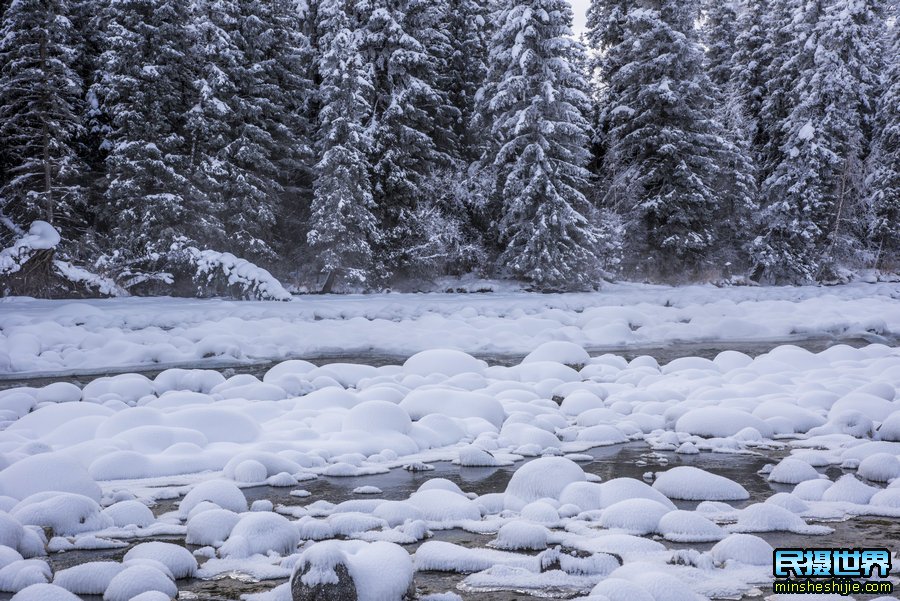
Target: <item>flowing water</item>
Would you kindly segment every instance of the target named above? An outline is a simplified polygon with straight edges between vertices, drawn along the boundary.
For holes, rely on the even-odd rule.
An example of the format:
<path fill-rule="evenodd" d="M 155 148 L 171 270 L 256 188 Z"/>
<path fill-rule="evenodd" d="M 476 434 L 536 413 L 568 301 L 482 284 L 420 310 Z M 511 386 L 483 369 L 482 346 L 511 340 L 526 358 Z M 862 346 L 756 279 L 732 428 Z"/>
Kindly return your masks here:
<path fill-rule="evenodd" d="M 725 476 L 742 484 L 750 494 L 750 499 L 735 507 L 762 501 L 776 492 L 789 491 L 792 487 L 769 483 L 759 471 L 765 464 L 777 462 L 787 451 L 771 450 L 767 455 L 706 453 L 691 455 L 652 451 L 643 441 L 593 449 L 587 452 L 594 460 L 580 464 L 585 471 L 607 480 L 619 477 L 642 478 L 646 472 L 663 470 L 679 465 L 692 465 Z M 287 488 L 258 487 L 243 490 L 249 502 L 265 498 L 278 505 L 305 505 L 320 500 L 338 503 L 352 498 L 359 499 L 352 491 L 359 486 L 376 486 L 384 492 L 374 497 L 390 500 L 404 500 L 428 479 L 439 477 L 453 481 L 465 491 L 480 494 L 504 491 L 513 472 L 523 463 L 508 467 L 488 468 L 462 468 L 447 462 L 435 462 L 433 471 L 413 472 L 397 469 L 385 474 L 347 478 L 325 477 L 301 483 L 300 487 L 312 493 L 308 498 L 290 496 Z M 593 349 L 592 355 L 614 352 L 628 359 L 647 354 L 654 356 L 660 364 L 685 356 L 714 357 L 725 349 L 758 355 L 787 342 L 817 352 L 836 344 L 863 346 L 869 342 L 861 339 L 816 338 L 797 341 L 750 342 L 742 344 L 681 344 L 662 348 L 620 349 Z M 900 521 L 875 518 L 857 518 L 829 524 L 836 532 L 820 539 L 822 547 L 895 547 L 900 537 Z M 283 581 L 259 581 L 236 572 L 215 580 L 187 580 L 179 582 L 179 600 L 214 601 L 237 601 L 244 594 L 269 590 Z M 537 598 L 521 592 L 466 592 L 456 589 L 465 575 L 437 572 L 419 572 L 415 578 L 419 595 L 452 591 L 471 601 L 524 601 Z M 110 550 L 75 551 L 53 554 L 49 559 L 54 571 L 91 561 L 120 560 L 128 548 Z M 0 380 L 0 389 L 16 386 L 42 386 L 54 381 L 66 380 L 82 385 L 106 374 Z M 483 547 L 493 536 L 475 534 L 460 530 L 436 531 L 432 540 L 443 540 L 466 546 Z M 763 533 L 763 537 L 775 547 L 810 547 L 811 537 L 786 533 Z M 313 362 L 320 364 L 336 361 L 380 365 L 402 362 L 402 357 L 366 356 L 314 358 Z M 221 368 L 224 374 L 250 373 L 261 377 L 273 364 L 267 363 Z M 491 364 L 516 365 L 522 358 L 517 356 L 481 356 Z M 175 508 L 175 501 L 165 501 L 152 508 L 157 516 Z M 660 539 L 666 546 L 707 550 L 712 544 L 674 544 Z M 829 468 L 825 473 L 833 480 L 843 472 L 837 468 Z M 680 508 L 693 509 L 697 503 L 677 502 Z M 102 596 L 82 596 L 83 601 L 102 601 Z M 183 538 L 160 538 L 172 542 L 184 544 Z M 141 372 L 153 378 L 161 369 Z M 0 601 L 11 599 L 11 595 L 0 593 Z M 200 364 L 186 367 L 211 368 L 210 364 Z M 413 553 L 418 544 L 406 546 Z M 186 545 L 192 552 L 196 547 Z"/>

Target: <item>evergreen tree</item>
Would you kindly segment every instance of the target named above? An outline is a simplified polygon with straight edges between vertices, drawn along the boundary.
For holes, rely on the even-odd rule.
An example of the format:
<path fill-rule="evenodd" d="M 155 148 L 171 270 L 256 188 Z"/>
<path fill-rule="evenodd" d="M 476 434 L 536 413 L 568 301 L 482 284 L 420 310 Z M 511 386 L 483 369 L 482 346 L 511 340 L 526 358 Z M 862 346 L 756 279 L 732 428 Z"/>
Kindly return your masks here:
<path fill-rule="evenodd" d="M 774 48 L 770 43 L 771 27 L 770 0 L 745 0 L 738 14 L 737 33 L 728 82 L 731 89 L 734 106 L 744 124 L 744 135 L 749 143 L 753 159 L 758 166 L 763 162 L 763 155 L 760 151 L 765 144 L 765 134 L 774 127 L 770 124 L 771 116 L 764 113 L 763 104 L 767 97 L 767 75 Z"/>
<path fill-rule="evenodd" d="M 703 14 L 704 20 L 702 33 L 706 48 L 706 70 L 712 82 L 722 90 L 729 88 L 732 80 L 733 58 L 737 50 L 737 40 L 739 33 L 738 8 L 734 0 L 703 0 Z"/>
<path fill-rule="evenodd" d="M 900 270 L 900 58 L 900 29 L 895 25 L 891 32 L 892 38 L 888 44 L 885 84 L 878 104 L 875 143 L 870 162 L 872 174 L 868 182 L 869 200 L 872 216 L 870 240 L 874 251 L 874 265 L 879 268 Z"/>
<path fill-rule="evenodd" d="M 370 155 L 375 212 L 380 222 L 383 235 L 377 253 L 381 263 L 377 268 L 380 279 L 386 279 L 397 273 L 408 273 L 432 253 L 423 220 L 433 217 L 423 202 L 423 193 L 439 167 L 450 165 L 452 158 L 447 152 L 452 146 L 451 123 L 456 116 L 438 82 L 445 71 L 437 51 L 444 46 L 445 36 L 439 31 L 444 17 L 440 0 L 373 0 L 368 14 L 367 29 L 362 49 L 366 62 L 372 65 L 374 93 L 372 127 L 373 146 Z"/>
<path fill-rule="evenodd" d="M 365 64 L 360 53 L 361 31 L 356 15 L 344 2 L 321 4 L 317 15 L 320 20 L 318 39 L 320 45 L 319 76 L 321 83 L 319 89 L 320 106 L 317 149 L 319 158 L 307 240 L 316 254 L 319 270 L 327 274 L 326 291 L 346 285 L 372 285 L 373 258 L 372 247 L 379 242 L 379 227 L 373 212 L 374 204 L 370 183 L 368 155 L 372 142 L 366 125 L 372 114 L 371 100 L 373 93 L 370 67 Z"/>
<path fill-rule="evenodd" d="M 754 253 L 758 274 L 776 281 L 804 282 L 837 278 L 841 265 L 859 260 L 860 242 L 864 235 L 858 231 L 863 217 L 861 201 L 864 161 L 867 154 L 876 85 L 882 19 L 877 10 L 878 0 L 855 0 L 827 3 L 822 0 L 808 0 L 798 7 L 792 23 L 797 35 L 796 54 L 783 67 L 788 73 L 791 109 L 779 128 L 783 141 L 775 167 L 764 183 L 763 234 L 757 242 Z"/>
<path fill-rule="evenodd" d="M 310 152 L 307 141 L 309 133 L 303 109 L 306 98 L 312 94 L 311 85 L 305 74 L 305 63 L 311 55 L 306 38 L 301 33 L 299 14 L 288 0 L 237 2 L 230 0 L 208 0 L 199 4 L 198 32 L 204 75 L 201 81 L 199 103 L 190 113 L 188 126 L 193 140 L 193 160 L 197 183 L 219 210 L 225 231 L 226 247 L 250 258 L 272 261 L 277 257 L 272 242 L 275 222 L 284 205 L 296 202 L 297 186 L 305 179 Z"/>
<path fill-rule="evenodd" d="M 722 222 L 751 209 L 754 201 L 751 164 L 740 147 L 728 139 L 724 126 L 717 118 L 716 105 L 719 93 L 703 69 L 704 58 L 694 25 L 698 8 L 697 1 L 656 0 L 649 8 L 631 9 L 623 21 L 613 21 L 608 39 L 622 39 L 621 44 L 600 48 L 606 54 L 603 65 L 615 67 L 603 77 L 608 81 L 606 97 L 609 133 L 603 169 L 607 180 L 606 203 L 623 216 L 626 233 L 626 268 L 652 277 L 673 278 L 720 266 L 722 246 L 739 247 L 742 241 L 730 239 L 740 233 L 719 227 Z"/>
<path fill-rule="evenodd" d="M 496 229 L 502 251 L 498 260 L 498 269 L 503 273 L 531 281 L 537 288 L 554 289 L 570 288 L 581 289 L 596 286 L 600 261 L 597 253 L 603 236 L 594 221 L 596 212 L 584 195 L 590 176 L 586 168 L 590 128 L 585 116 L 589 109 L 586 81 L 575 68 L 582 60 L 583 46 L 571 36 L 572 12 L 567 0 L 527 0 L 519 3 L 505 2 L 495 19 L 500 26 L 491 39 L 487 83 L 480 94 L 486 114 L 491 117 L 492 133 L 499 146 L 492 160 L 497 172 L 496 188 L 500 210 Z"/>
<path fill-rule="evenodd" d="M 124 275 L 134 274 L 125 284 L 135 284 L 151 279 L 168 279 L 169 252 L 174 242 L 191 242 L 206 246 L 221 240 L 221 224 L 214 209 L 194 182 L 191 141 L 187 125 L 189 112 L 198 102 L 198 59 L 188 0 L 120 0 L 109 4 L 103 16 L 105 50 L 101 56 L 97 80 L 91 89 L 108 123 L 104 145 L 108 149 L 105 218 L 112 230 L 112 244 L 115 261 Z"/>
<path fill-rule="evenodd" d="M 79 226 L 85 200 L 80 178 L 83 165 L 79 155 L 78 141 L 83 131 L 83 82 L 71 66 L 78 60 L 79 41 L 70 21 L 68 0 L 14 0 L 5 13 L 0 34 L 0 153 L 5 175 L 0 184 L 0 212 L 20 228 L 27 229 L 33 220 L 39 219 L 57 224 L 69 240 L 73 239 L 72 228 Z"/>
<path fill-rule="evenodd" d="M 447 85 L 449 101 L 458 112 L 453 129 L 454 136 L 458 145 L 457 157 L 467 164 L 479 159 L 485 147 L 486 137 L 476 118 L 476 94 L 486 78 L 487 68 L 488 15 L 486 3 L 481 0 L 450 0 L 448 11 L 448 36 L 451 46 L 451 51 L 447 63 L 449 74 Z"/>

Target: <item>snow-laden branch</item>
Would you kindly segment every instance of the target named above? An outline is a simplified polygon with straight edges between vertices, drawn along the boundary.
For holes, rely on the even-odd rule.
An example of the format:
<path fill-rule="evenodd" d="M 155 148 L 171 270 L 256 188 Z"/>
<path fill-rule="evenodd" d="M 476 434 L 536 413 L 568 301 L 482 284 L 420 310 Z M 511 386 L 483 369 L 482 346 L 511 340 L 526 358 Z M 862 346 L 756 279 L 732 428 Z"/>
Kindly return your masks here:
<path fill-rule="evenodd" d="M 200 250 L 194 247 L 185 247 L 185 251 L 197 268 L 197 279 L 204 278 L 210 283 L 219 276 L 225 276 L 229 285 L 240 287 L 246 295 L 251 295 L 260 300 L 292 301 L 292 296 L 270 272 L 244 259 L 237 257 L 230 253 L 211 250 Z"/>
<path fill-rule="evenodd" d="M 36 221 L 31 224 L 28 233 L 18 238 L 13 245 L 0 251 L 0 275 L 10 275 L 19 271 L 38 251 L 55 249 L 61 238 L 57 230 L 50 224 L 44 221 Z"/>

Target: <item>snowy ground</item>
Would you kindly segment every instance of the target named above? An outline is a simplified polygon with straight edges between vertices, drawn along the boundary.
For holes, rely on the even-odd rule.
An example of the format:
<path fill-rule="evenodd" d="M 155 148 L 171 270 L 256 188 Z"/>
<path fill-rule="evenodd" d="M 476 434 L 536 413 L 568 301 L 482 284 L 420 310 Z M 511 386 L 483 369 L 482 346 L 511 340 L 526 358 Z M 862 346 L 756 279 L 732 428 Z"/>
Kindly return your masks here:
<path fill-rule="evenodd" d="M 0 304 L 7 353 L 20 371 L 144 364 L 165 346 L 192 361 L 220 347 L 248 345 L 242 360 L 340 348 L 356 334 L 368 344 L 397 354 L 420 345 L 471 347 L 481 331 L 480 351 L 529 351 L 519 365 L 495 366 L 458 350 L 424 350 L 394 365 L 279 363 L 259 377 L 195 369 L 168 369 L 151 379 L 136 373 L 96 379 L 81 387 L 67 382 L 0 390 L 0 588 L 18 601 L 70 601 L 77 596 L 108 601 L 164 601 L 200 578 L 215 583 L 260 581 L 246 601 L 289 601 L 292 570 L 312 582 L 329 582 L 336 561 L 346 563 L 365 600 L 397 601 L 411 581 L 429 582 L 430 601 L 502 598 L 507 594 L 614 601 L 694 601 L 768 594 L 773 546 L 799 538 L 808 546 L 887 544 L 846 524 L 896 524 L 900 508 L 900 348 L 874 343 L 859 349 L 840 344 L 816 354 L 788 344 L 756 357 L 726 350 L 713 359 L 685 356 L 661 366 L 653 357 L 590 356 L 582 346 L 613 342 L 595 333 L 618 326 L 642 343 L 813 335 L 892 335 L 900 331 L 896 284 L 828 289 L 672 289 L 623 286 L 604 294 L 573 296 L 494 295 L 303 299 L 283 305 L 164 300 L 61 303 L 15 300 Z M 430 469 L 446 476 L 451 465 L 505 473 L 497 487 L 427 476 Z M 627 471 L 598 471 L 598 448 L 629 449 L 645 450 Z M 402 469 L 418 470 L 415 488 L 389 489 Z M 364 483 L 341 495 L 321 483 L 367 477 Z M 734 464 L 759 466 L 742 472 L 725 467 Z M 86 558 L 78 563 L 60 561 L 65 556 Z"/>
<path fill-rule="evenodd" d="M 79 373 L 114 369 L 206 363 L 215 365 L 302 357 L 375 353 L 405 357 L 427 348 L 455 348 L 474 354 L 526 354 L 544 341 L 567 340 L 589 349 L 662 346 L 676 341 L 705 341 L 791 340 L 817 336 L 896 336 L 900 331 L 900 283 L 860 284 L 837 287 L 764 288 L 695 286 L 676 288 L 631 284 L 609 284 L 603 292 L 591 294 L 541 295 L 513 292 L 485 294 L 392 294 L 361 296 L 305 296 L 288 303 L 146 298 L 133 298 L 87 301 L 49 301 L 18 298 L 0 299 L 0 373 Z"/>

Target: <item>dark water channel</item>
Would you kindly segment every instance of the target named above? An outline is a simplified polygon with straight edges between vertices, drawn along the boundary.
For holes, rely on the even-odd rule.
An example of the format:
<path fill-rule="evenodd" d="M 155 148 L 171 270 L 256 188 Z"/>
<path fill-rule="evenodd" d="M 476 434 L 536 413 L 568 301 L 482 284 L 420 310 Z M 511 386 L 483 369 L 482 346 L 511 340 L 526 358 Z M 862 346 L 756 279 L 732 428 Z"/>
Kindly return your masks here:
<path fill-rule="evenodd" d="M 521 466 L 522 462 L 510 467 L 488 468 L 461 468 L 448 462 L 435 462 L 433 471 L 412 473 L 398 468 L 386 474 L 345 478 L 323 477 L 300 484 L 311 496 L 303 498 L 291 497 L 289 488 L 258 487 L 243 489 L 248 501 L 267 499 L 278 505 L 307 505 L 320 499 L 337 504 L 350 499 L 377 498 L 403 501 L 426 481 L 434 477 L 447 478 L 465 491 L 480 494 L 503 491 L 516 468 Z M 605 480 L 621 477 L 641 478 L 647 471 L 661 471 L 680 465 L 691 465 L 720 474 L 741 483 L 750 492 L 750 500 L 732 504 L 739 507 L 764 500 L 775 492 L 788 491 L 793 487 L 771 484 L 758 472 L 765 464 L 775 462 L 785 455 L 785 451 L 771 451 L 766 455 L 706 453 L 690 455 L 653 451 L 643 441 L 594 449 L 587 452 L 594 460 L 581 463 L 582 469 Z M 827 524 L 835 529 L 834 534 L 821 538 L 821 546 L 832 547 L 885 546 L 893 549 L 900 538 L 900 521 L 880 518 L 858 518 L 851 520 Z M 243 594 L 265 591 L 284 582 L 280 580 L 260 581 L 234 574 L 215 580 L 188 580 L 179 582 L 179 600 L 214 601 L 238 601 Z M 415 578 L 420 595 L 453 591 L 470 601 L 524 601 L 539 598 L 519 592 L 466 592 L 455 589 L 466 576 L 452 573 L 422 572 Z M 66 552 L 52 555 L 50 561 L 54 571 L 89 561 L 120 560 L 128 548 L 111 550 Z M 458 530 L 435 531 L 431 540 L 442 540 L 465 546 L 483 547 L 495 537 Z M 760 535 L 776 547 L 811 545 L 812 537 L 787 533 L 765 533 Z M 713 544 L 678 544 L 658 539 L 669 548 L 693 548 L 701 551 L 708 550 Z M 352 493 L 355 488 L 369 485 L 376 486 L 384 492 L 379 495 L 360 495 Z M 166 501 L 153 508 L 157 516 L 175 508 L 175 501 Z M 675 502 L 680 508 L 694 509 L 697 502 Z M 101 596 L 82 596 L 83 601 L 102 601 Z M 840 475 L 841 470 L 831 467 L 828 475 L 833 478 Z M 406 547 L 412 554 L 419 544 L 413 544 Z M 172 542 L 185 544 L 177 538 L 161 538 Z M 0 599 L 9 599 L 12 595 L 4 595 Z M 192 552 L 196 547 L 186 545 Z"/>
<path fill-rule="evenodd" d="M 350 499 L 369 498 L 404 500 L 428 479 L 439 477 L 453 481 L 465 491 L 483 494 L 503 491 L 513 473 L 522 463 L 510 467 L 490 468 L 461 468 L 448 462 L 436 462 L 433 471 L 413 472 L 397 469 L 385 474 L 348 478 L 322 477 L 298 485 L 312 494 L 306 498 L 291 497 L 289 488 L 258 487 L 243 490 L 249 502 L 265 498 L 278 505 L 307 505 L 318 500 L 339 503 Z M 653 451 L 642 441 L 586 451 L 594 460 L 581 464 L 584 470 L 605 480 L 621 477 L 641 478 L 647 472 L 664 470 L 679 465 L 693 465 L 730 478 L 742 484 L 750 494 L 750 499 L 737 507 L 762 501 L 775 492 L 788 491 L 793 487 L 773 485 L 757 472 L 766 464 L 777 462 L 787 452 L 770 450 L 767 455 L 706 453 L 687 455 Z M 640 355 L 653 355 L 660 364 L 685 356 L 715 357 L 722 350 L 738 350 L 754 357 L 782 344 L 792 344 L 817 352 L 837 344 L 863 346 L 872 341 L 860 339 L 817 338 L 813 339 L 719 344 L 713 343 L 681 344 L 658 348 L 591 349 L 592 356 L 611 352 L 630 359 Z M 836 532 L 821 539 L 821 546 L 832 547 L 876 546 L 894 548 L 900 538 L 900 521 L 875 518 L 856 518 L 848 521 L 829 524 Z M 238 601 L 241 595 L 269 590 L 284 581 L 260 581 L 234 575 L 214 580 L 179 581 L 179 600 L 214 601 Z M 452 591 L 471 601 L 523 601 L 538 598 L 518 592 L 471 593 L 455 589 L 465 575 L 422 571 L 416 576 L 419 595 Z M 75 551 L 53 554 L 49 559 L 54 571 L 91 561 L 111 560 L 120 561 L 129 547 L 111 550 Z M 41 386 L 60 380 L 83 385 L 110 372 L 23 379 L 0 379 L 0 389 L 18 386 Z M 461 545 L 483 547 L 493 536 L 475 534 L 460 530 L 436 531 L 432 540 L 444 540 Z M 345 362 L 378 365 L 402 363 L 403 357 L 373 355 L 310 358 L 313 363 Z M 275 363 L 223 366 L 204 364 L 177 367 L 216 368 L 225 374 L 248 373 L 261 377 Z M 774 546 L 810 546 L 811 537 L 785 533 L 766 533 L 761 535 Z M 511 365 L 519 362 L 522 356 L 480 356 L 491 364 Z M 352 491 L 359 486 L 376 486 L 384 492 L 379 495 L 357 495 Z M 152 508 L 158 516 L 175 508 L 175 501 L 165 501 Z M 689 545 L 669 543 L 660 539 L 666 546 L 707 550 L 712 544 Z M 696 502 L 678 502 L 680 508 L 694 509 Z M 83 601 L 103 601 L 101 596 L 82 596 Z M 839 469 L 831 468 L 827 475 L 833 479 L 841 474 Z M 151 378 L 163 369 L 140 371 Z M 182 538 L 159 538 L 184 545 Z M 12 595 L 0 593 L 0 601 L 11 599 Z M 406 547 L 414 553 L 416 544 Z"/>

